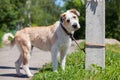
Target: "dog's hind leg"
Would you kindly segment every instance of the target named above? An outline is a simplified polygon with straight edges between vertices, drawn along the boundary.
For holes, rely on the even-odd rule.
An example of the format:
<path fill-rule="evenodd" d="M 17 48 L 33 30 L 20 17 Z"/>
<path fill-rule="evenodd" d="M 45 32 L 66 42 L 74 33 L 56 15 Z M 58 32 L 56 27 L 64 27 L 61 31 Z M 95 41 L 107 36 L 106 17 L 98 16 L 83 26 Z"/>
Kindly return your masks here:
<path fill-rule="evenodd" d="M 15 63 L 17 76 L 22 76 L 24 74 L 20 73 L 20 67 L 22 63 L 22 55 L 23 51 L 19 43 L 18 42 L 17 40 L 16 45 L 18 48 L 20 52 L 21 53 L 19 57 Z"/>
<path fill-rule="evenodd" d="M 24 46 L 23 44 L 22 48 L 23 46 L 23 52 L 22 56 L 23 60 L 23 68 L 26 73 L 28 77 L 32 77 L 33 76 L 30 71 L 29 67 L 29 63 L 28 63 L 31 56 L 30 53 L 30 46 L 28 45 L 29 46 Z"/>
<path fill-rule="evenodd" d="M 31 48 L 31 43 L 29 42 L 30 41 L 23 38 L 19 37 L 20 38 L 16 38 L 17 45 L 21 53 L 21 57 L 15 62 L 19 65 L 15 67 L 17 67 L 19 68 L 16 68 L 16 72 L 17 70 L 18 69 L 19 69 L 21 63 L 23 63 L 23 69 L 26 73 L 28 77 L 29 77 L 33 76 L 30 71 L 29 68 L 29 64 L 28 63 L 31 56 L 30 54 Z M 19 70 L 18 71 L 19 73 Z"/>
<path fill-rule="evenodd" d="M 18 76 L 22 76 L 22 73 L 20 73 L 20 67 L 22 63 L 22 58 L 21 53 L 17 61 L 15 62 L 16 70 Z"/>

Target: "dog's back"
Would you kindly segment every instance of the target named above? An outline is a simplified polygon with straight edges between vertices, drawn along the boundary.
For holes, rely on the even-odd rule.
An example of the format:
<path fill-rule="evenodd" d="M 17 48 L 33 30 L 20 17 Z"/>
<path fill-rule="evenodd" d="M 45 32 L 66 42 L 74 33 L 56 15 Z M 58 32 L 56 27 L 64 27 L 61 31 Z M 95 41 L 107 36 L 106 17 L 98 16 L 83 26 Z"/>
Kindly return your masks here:
<path fill-rule="evenodd" d="M 21 42 L 25 42 L 29 45 L 33 45 L 33 46 L 38 48 L 42 50 L 48 50 L 46 51 L 51 50 L 51 47 L 54 43 L 57 37 L 56 34 L 56 28 L 55 27 L 57 26 L 53 25 L 50 25 L 52 26 L 43 27 L 45 26 L 41 27 L 36 27 L 26 28 L 21 30 L 16 33 L 15 38 L 18 43 Z"/>

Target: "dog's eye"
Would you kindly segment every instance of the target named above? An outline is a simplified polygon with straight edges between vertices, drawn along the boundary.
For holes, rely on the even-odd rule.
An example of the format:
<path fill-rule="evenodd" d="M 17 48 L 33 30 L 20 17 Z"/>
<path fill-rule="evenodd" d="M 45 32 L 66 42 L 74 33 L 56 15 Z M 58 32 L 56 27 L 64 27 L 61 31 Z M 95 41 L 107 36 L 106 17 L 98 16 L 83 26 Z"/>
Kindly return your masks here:
<path fill-rule="evenodd" d="M 76 19 L 76 16 L 73 16 L 74 19 Z"/>
<path fill-rule="evenodd" d="M 69 23 L 70 21 L 68 18 L 67 22 Z"/>

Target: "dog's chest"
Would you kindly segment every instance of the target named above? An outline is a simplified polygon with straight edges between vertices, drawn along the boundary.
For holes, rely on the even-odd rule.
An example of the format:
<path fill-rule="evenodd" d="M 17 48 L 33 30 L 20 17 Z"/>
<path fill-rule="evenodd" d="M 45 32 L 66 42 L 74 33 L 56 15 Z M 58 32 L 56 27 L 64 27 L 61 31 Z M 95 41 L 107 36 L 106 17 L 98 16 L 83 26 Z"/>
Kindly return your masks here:
<path fill-rule="evenodd" d="M 57 41 L 59 45 L 59 47 L 63 47 L 61 48 L 65 47 L 69 47 L 71 44 L 71 40 L 70 36 L 65 33 L 61 27 L 62 26 L 60 26 L 57 31 L 57 33 L 58 41 Z"/>
<path fill-rule="evenodd" d="M 69 36 L 61 36 L 59 40 L 58 39 L 59 47 L 62 48 L 66 48 L 70 47 L 71 43 L 71 40 Z"/>

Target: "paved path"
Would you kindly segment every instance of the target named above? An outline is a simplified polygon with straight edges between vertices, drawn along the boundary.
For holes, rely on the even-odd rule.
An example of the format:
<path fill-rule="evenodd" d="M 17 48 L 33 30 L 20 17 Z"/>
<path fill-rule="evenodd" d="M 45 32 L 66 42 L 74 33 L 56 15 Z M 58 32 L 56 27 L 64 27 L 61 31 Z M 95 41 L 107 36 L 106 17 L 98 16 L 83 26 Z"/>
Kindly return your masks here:
<path fill-rule="evenodd" d="M 15 71 L 15 67 L 14 63 L 17 59 L 20 53 L 19 52 L 17 48 L 16 47 L 16 46 L 12 48 L 8 47 L 0 48 L 0 80 L 29 80 L 30 78 L 25 77 L 27 76 L 21 77 L 17 77 L 15 73 L 16 73 Z M 41 67 L 46 63 L 52 62 L 51 61 L 51 56 L 50 52 L 48 52 L 42 51 L 36 48 L 34 48 L 33 51 L 32 58 L 31 56 L 30 63 L 30 69 L 33 74 L 37 72 L 39 70 L 37 69 Z M 69 53 L 73 52 L 75 49 L 74 43 L 73 46 L 71 46 L 68 52 Z M 21 68 L 21 72 L 25 74 L 25 73 Z"/>

